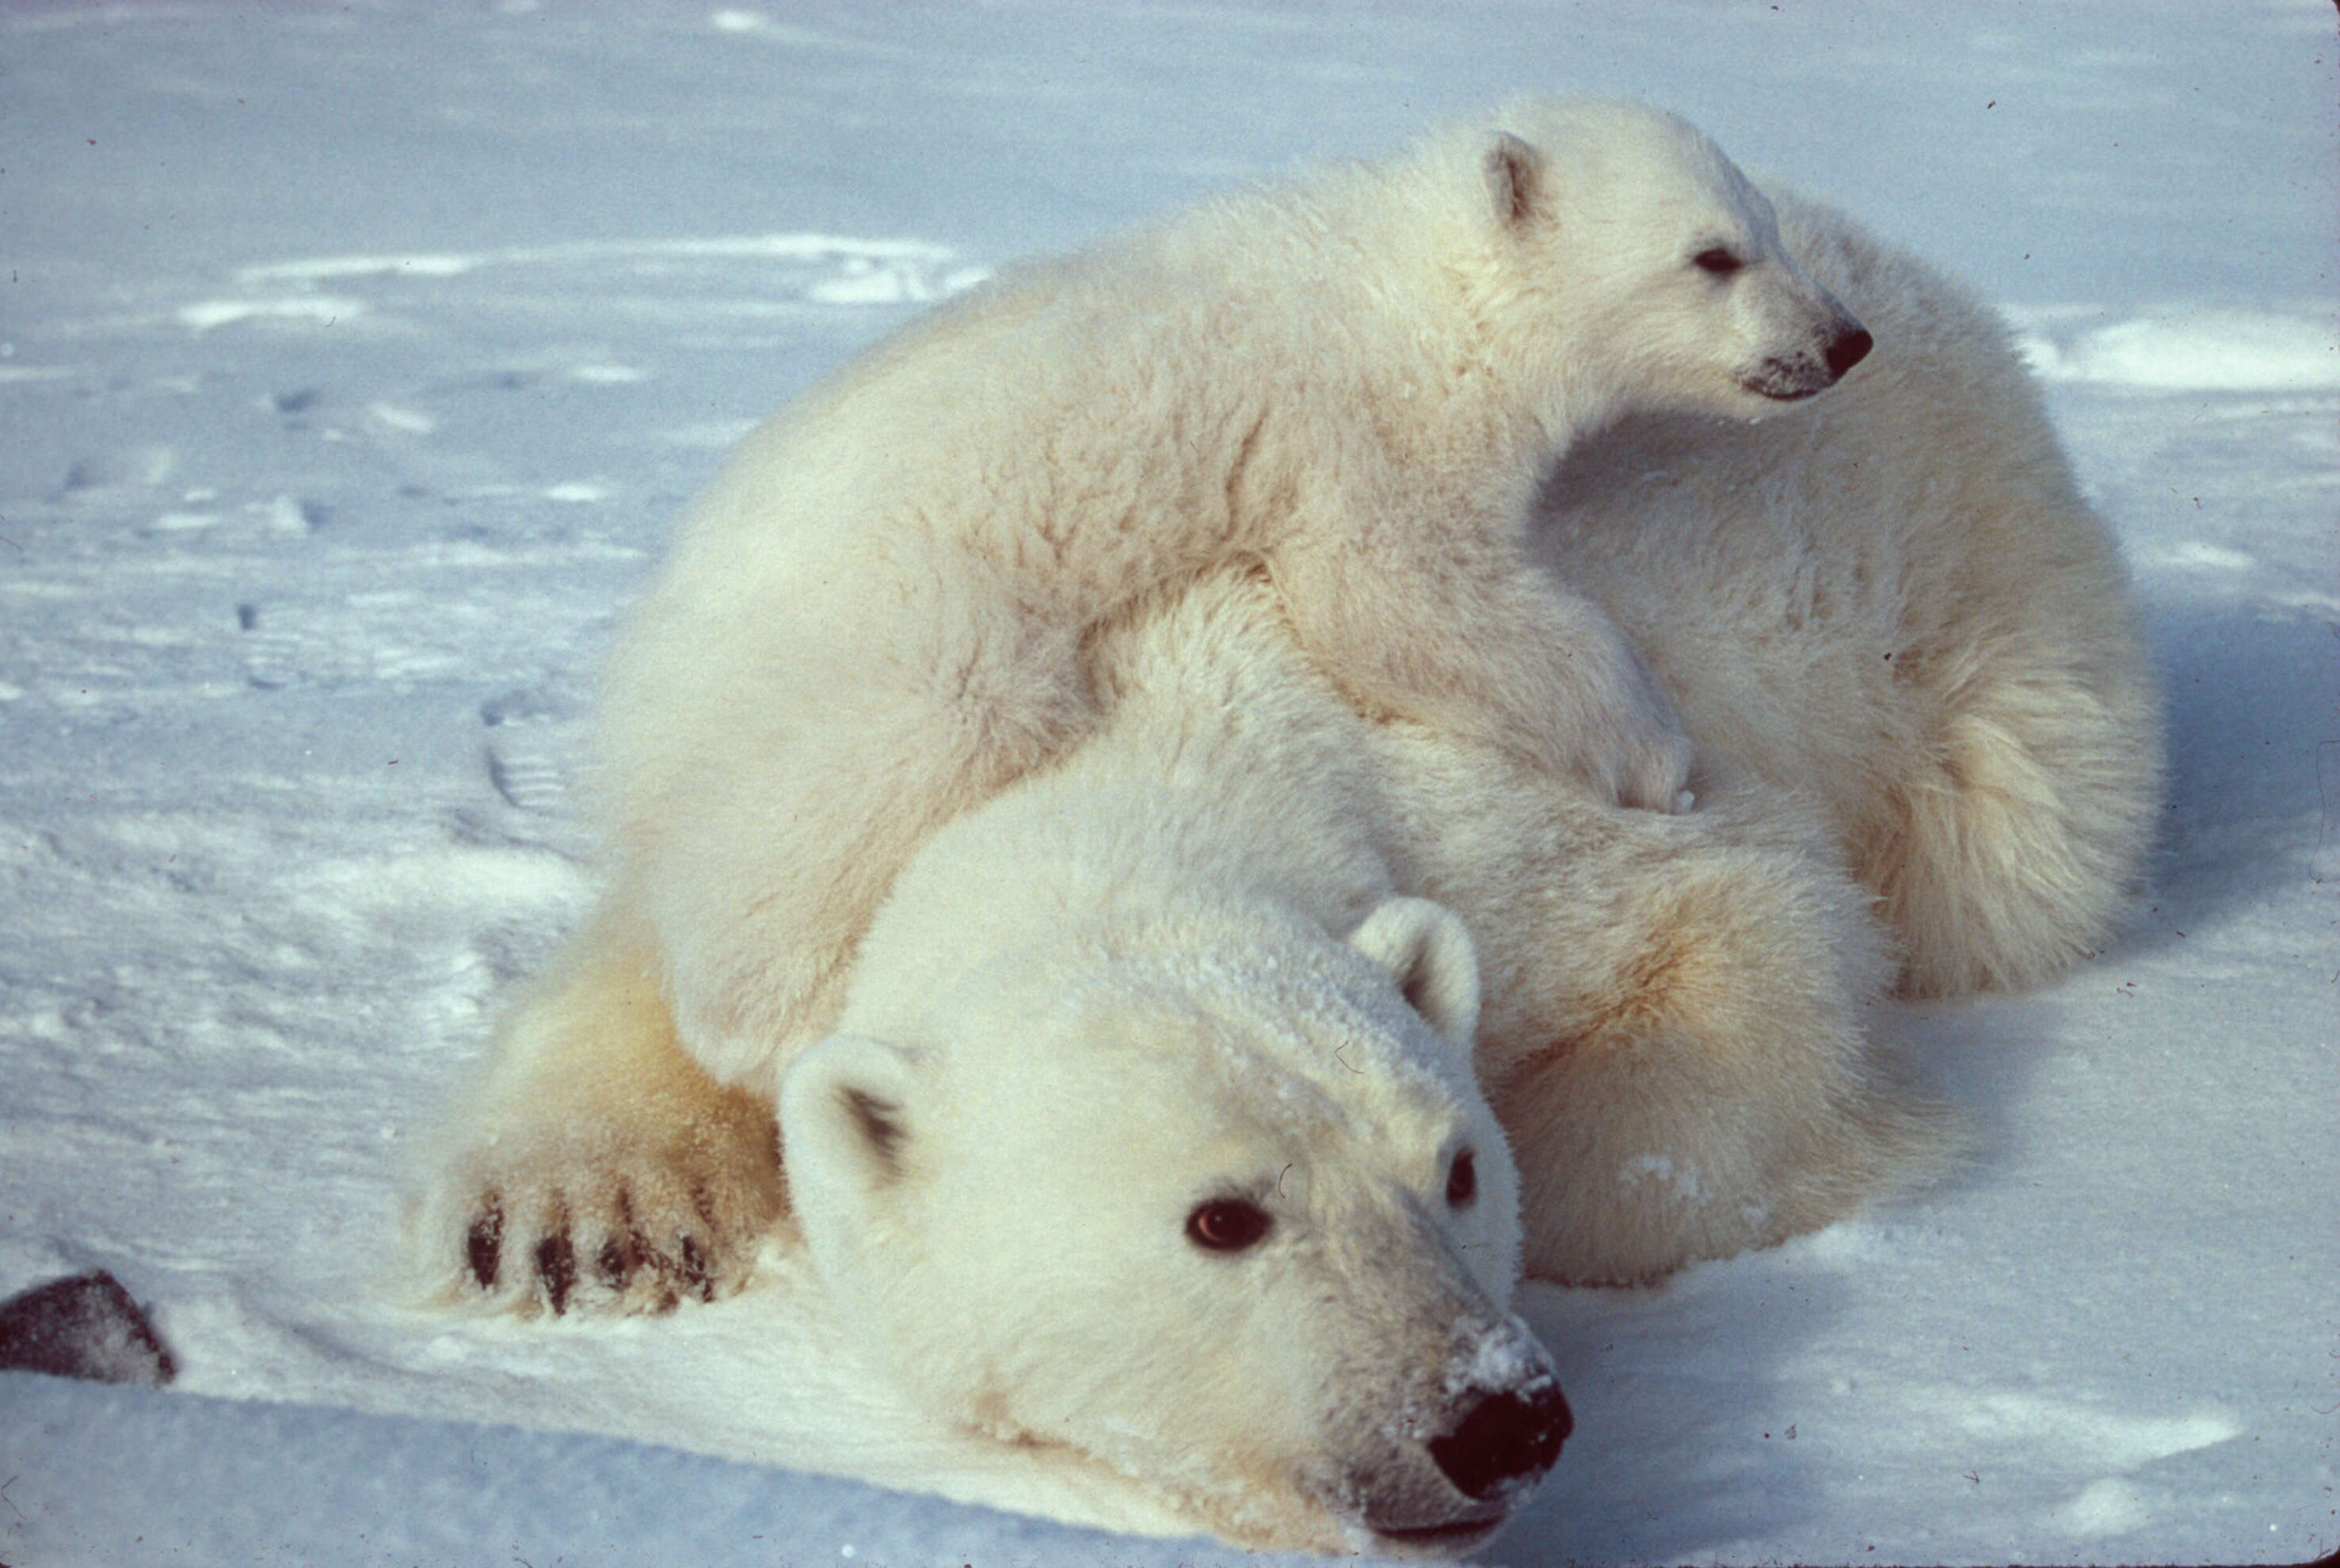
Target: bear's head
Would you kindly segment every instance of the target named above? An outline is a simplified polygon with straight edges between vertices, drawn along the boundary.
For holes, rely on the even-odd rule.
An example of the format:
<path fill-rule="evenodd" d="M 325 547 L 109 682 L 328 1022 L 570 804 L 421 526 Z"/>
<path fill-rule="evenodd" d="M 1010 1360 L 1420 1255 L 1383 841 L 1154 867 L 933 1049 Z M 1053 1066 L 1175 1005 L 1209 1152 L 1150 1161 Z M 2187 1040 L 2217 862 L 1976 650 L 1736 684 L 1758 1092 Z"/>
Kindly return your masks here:
<path fill-rule="evenodd" d="M 1489 1535 L 1518 1509 L 1556 1458 L 1571 1421 L 1548 1356 L 1507 1306 L 1520 1264 L 1517 1174 L 1468 1061 L 1479 1001 L 1475 960 L 1463 928 L 1437 904 L 1396 898 L 1341 942 L 1313 927 L 1164 916 L 988 962 L 885 1039 L 840 1032 L 809 1050 L 786 1074 L 779 1106 L 790 1193 L 818 1272 L 876 1358 L 927 1409 L 1008 1442 L 1067 1447 L 1138 1480 L 1228 1535 L 1264 1544 L 1457 1552 Z"/>
<path fill-rule="evenodd" d="M 1518 105 L 1484 127 L 1438 145 L 1443 182 L 1466 191 L 1476 217 L 1463 227 L 1464 276 L 1491 353 L 1529 397 L 1551 399 L 1539 417 L 1562 441 L 1631 410 L 1664 409 L 1759 418 L 1832 386 L 1873 347 L 1869 331 L 1785 249 L 1770 202 L 1707 136 L 1679 118 L 1637 103 L 1562 98 Z"/>

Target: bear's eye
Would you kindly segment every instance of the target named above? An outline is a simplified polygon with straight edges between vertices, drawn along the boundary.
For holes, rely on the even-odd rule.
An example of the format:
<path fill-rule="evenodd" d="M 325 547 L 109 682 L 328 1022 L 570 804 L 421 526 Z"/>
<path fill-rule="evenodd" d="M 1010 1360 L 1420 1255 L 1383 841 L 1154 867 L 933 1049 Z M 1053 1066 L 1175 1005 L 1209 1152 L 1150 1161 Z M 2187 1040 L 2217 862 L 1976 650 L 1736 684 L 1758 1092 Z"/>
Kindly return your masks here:
<path fill-rule="evenodd" d="M 1728 248 L 1717 246 L 1704 250 L 1693 258 L 1693 264 L 1703 271 L 1717 277 L 1727 277 L 1742 269 L 1746 263 Z"/>
<path fill-rule="evenodd" d="M 1456 1155 L 1451 1168 L 1446 1188 L 1446 1198 L 1450 1206 L 1457 1208 L 1468 1205 L 1475 1197 L 1476 1186 L 1474 1152 L 1465 1149 Z"/>
<path fill-rule="evenodd" d="M 1224 1252 L 1239 1251 L 1252 1247 L 1264 1237 L 1273 1222 L 1265 1211 L 1252 1202 L 1236 1198 L 1218 1198 L 1200 1205 L 1189 1215 L 1185 1230 L 1191 1242 L 1206 1250 Z"/>

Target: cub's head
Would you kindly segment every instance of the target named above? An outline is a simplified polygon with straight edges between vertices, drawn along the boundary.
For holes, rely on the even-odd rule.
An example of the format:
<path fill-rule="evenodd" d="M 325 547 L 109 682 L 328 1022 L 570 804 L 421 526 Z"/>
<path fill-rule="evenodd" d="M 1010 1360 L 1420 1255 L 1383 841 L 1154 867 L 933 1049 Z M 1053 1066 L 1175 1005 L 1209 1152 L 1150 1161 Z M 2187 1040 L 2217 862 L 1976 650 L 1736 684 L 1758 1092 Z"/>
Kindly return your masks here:
<path fill-rule="evenodd" d="M 1468 1063 L 1479 989 L 1468 936 L 1438 905 L 1404 898 L 1384 904 L 1344 944 L 1312 930 L 1111 936 L 1005 962 L 947 995 L 902 1039 L 832 1036 L 788 1070 L 779 1107 L 790 1191 L 818 1270 L 877 1359 L 929 1409 L 1010 1442 L 1069 1447 L 1146 1484 L 1225 1534 L 1259 1544 L 1456 1553 L 1493 1533 L 1526 1499 L 1557 1457 L 1571 1420 L 1547 1355 L 1508 1308 L 1521 1248 L 1515 1169 Z"/>
<path fill-rule="evenodd" d="M 1873 347 L 1869 331 L 1784 249 L 1771 204 L 1709 138 L 1679 118 L 1635 103 L 1568 99 L 1522 105 L 1446 148 L 1448 181 L 1468 188 L 1477 218 L 1464 246 L 1477 310 L 1492 348 L 1532 397 L 1541 388 L 1551 400 L 1542 416 L 1556 438 L 1563 439 L 1633 409 L 1671 409 L 1758 418 L 1832 386 Z"/>

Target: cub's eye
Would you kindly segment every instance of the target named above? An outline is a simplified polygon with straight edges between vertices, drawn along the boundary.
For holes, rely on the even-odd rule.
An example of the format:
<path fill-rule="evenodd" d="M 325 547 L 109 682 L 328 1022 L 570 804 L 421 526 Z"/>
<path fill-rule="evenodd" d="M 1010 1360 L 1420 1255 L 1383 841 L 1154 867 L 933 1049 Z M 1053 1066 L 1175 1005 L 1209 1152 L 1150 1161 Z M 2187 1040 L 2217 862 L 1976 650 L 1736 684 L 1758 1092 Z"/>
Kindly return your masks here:
<path fill-rule="evenodd" d="M 1465 1149 L 1456 1155 L 1451 1168 L 1446 1188 L 1446 1199 L 1452 1207 L 1460 1208 L 1471 1204 L 1476 1193 L 1475 1158 L 1472 1150 Z"/>
<path fill-rule="evenodd" d="M 1713 247 L 1701 251 L 1693 258 L 1693 264 L 1705 272 L 1717 277 L 1727 277 L 1742 269 L 1746 263 L 1728 248 Z"/>
<path fill-rule="evenodd" d="M 1220 1252 L 1240 1251 L 1254 1245 L 1265 1236 L 1273 1223 L 1268 1214 L 1253 1202 L 1235 1198 L 1218 1198 L 1199 1205 L 1188 1217 L 1185 1232 L 1191 1242 L 1206 1250 Z"/>

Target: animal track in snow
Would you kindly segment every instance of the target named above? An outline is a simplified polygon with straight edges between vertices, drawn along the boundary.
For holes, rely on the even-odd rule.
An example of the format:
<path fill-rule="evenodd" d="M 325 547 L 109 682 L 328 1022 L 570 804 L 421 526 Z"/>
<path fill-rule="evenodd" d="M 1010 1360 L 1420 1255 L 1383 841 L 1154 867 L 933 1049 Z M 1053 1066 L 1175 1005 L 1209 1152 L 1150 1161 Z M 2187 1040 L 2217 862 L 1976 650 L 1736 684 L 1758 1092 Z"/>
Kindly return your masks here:
<path fill-rule="evenodd" d="M 65 496 L 104 495 L 155 488 L 167 481 L 178 466 L 177 451 L 166 445 L 144 445 L 84 456 L 70 463 L 60 488 Z"/>
<path fill-rule="evenodd" d="M 571 705 L 539 688 L 517 688 L 483 703 L 480 718 L 491 733 L 483 752 L 488 781 L 504 801 L 518 810 L 540 814 L 560 814 L 568 805 L 572 766 L 566 732 L 572 715 Z"/>
<path fill-rule="evenodd" d="M 245 635 L 242 656 L 248 685 L 267 690 L 312 685 L 332 685 L 369 679 L 375 672 L 371 651 L 362 636 L 345 628 L 329 628 L 296 607 L 276 607 L 247 603 L 237 606 L 239 627 Z"/>
<path fill-rule="evenodd" d="M 490 784 L 509 804 L 522 811 L 549 814 L 559 812 L 565 806 L 569 793 L 567 770 L 557 757 L 540 753 L 529 747 L 501 741 L 489 743 L 484 755 Z"/>
<path fill-rule="evenodd" d="M 489 611 L 474 606 L 436 604 L 411 590 L 388 590 L 344 595 L 335 599 L 240 602 L 236 606 L 245 679 L 261 689 L 331 686 L 372 682 L 410 683 L 460 675 L 465 665 L 464 640 L 477 624 L 493 618 Z"/>

